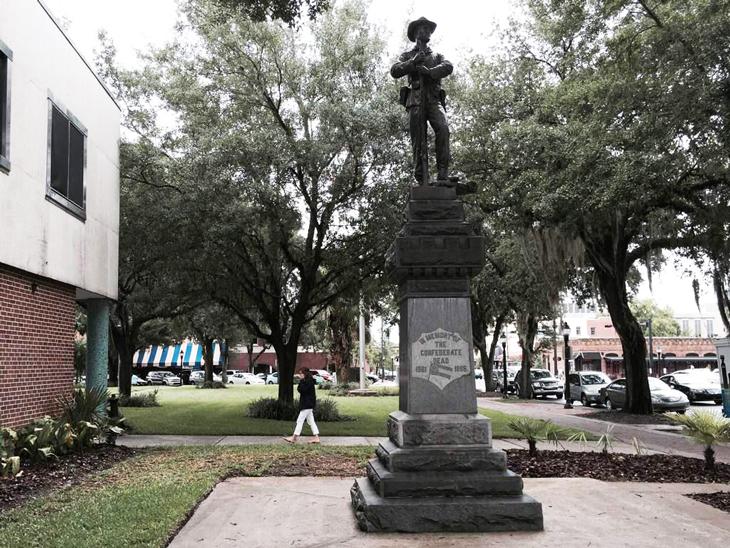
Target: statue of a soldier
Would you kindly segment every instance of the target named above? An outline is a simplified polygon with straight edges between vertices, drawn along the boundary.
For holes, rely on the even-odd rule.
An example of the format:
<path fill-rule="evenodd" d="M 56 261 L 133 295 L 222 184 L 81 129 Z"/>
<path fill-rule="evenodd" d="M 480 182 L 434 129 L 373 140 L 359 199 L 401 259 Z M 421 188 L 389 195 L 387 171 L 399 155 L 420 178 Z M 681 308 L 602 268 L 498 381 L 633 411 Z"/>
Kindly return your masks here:
<path fill-rule="evenodd" d="M 441 79 L 450 75 L 453 70 L 453 65 L 440 54 L 432 52 L 428 45 L 431 35 L 436 27 L 436 23 L 422 17 L 409 24 L 407 34 L 409 40 L 417 43 L 414 48 L 401 54 L 398 61 L 391 67 L 391 75 L 396 79 L 407 75 L 409 86 L 401 88 L 401 102 L 409 114 L 410 129 L 416 180 L 421 184 L 431 184 L 428 169 L 427 135 L 426 120 L 435 132 L 435 140 L 437 175 L 437 184 L 451 184 L 448 170 L 450 158 L 449 139 L 449 130 L 445 110 L 445 94 L 441 86 Z"/>

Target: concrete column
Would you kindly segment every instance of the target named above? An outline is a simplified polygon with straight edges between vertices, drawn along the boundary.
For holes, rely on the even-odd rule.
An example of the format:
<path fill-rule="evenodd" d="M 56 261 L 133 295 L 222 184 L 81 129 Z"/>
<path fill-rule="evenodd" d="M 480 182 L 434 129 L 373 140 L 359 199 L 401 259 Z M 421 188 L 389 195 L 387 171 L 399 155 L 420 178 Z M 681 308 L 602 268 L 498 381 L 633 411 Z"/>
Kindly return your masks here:
<path fill-rule="evenodd" d="M 109 304 L 106 299 L 92 299 L 87 301 L 87 352 L 86 375 L 86 389 L 96 388 L 107 389 L 108 363 Z"/>

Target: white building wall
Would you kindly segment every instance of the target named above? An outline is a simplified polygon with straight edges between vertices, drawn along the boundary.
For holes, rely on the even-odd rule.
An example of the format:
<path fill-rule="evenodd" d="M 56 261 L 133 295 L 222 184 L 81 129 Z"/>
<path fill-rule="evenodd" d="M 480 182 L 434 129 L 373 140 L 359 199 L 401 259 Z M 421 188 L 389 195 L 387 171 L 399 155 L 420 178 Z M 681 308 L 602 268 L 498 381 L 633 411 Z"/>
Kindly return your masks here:
<path fill-rule="evenodd" d="M 0 262 L 33 273 L 75 286 L 86 296 L 86 292 L 112 298 L 117 296 L 119 210 L 119 160 L 120 112 L 113 100 L 38 0 L 0 0 L 0 38 L 12 51 L 10 95 L 10 173 L 0 172 Z M 49 97 L 69 111 L 87 129 L 84 183 L 86 196 L 85 222 L 45 198 L 48 169 L 49 115 Z"/>

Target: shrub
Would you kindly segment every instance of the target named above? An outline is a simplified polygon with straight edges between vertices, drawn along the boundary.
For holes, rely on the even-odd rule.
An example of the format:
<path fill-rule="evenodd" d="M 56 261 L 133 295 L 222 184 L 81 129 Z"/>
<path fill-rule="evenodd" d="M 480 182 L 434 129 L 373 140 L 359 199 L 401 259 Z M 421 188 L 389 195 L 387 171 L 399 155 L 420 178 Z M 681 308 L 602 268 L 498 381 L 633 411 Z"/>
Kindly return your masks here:
<path fill-rule="evenodd" d="M 719 442 L 723 442 L 730 441 L 730 421 L 707 411 L 699 411 L 691 414 L 683 415 L 672 413 L 667 415 L 672 421 L 683 426 L 683 432 L 698 443 L 704 445 L 705 469 L 708 472 L 715 473 L 715 461 L 713 445 Z"/>
<path fill-rule="evenodd" d="M 392 387 L 380 387 L 375 389 L 378 396 L 395 396 L 399 395 L 399 387 L 394 386 Z"/>
<path fill-rule="evenodd" d="M 196 385 L 196 388 L 203 389 L 223 389 L 227 388 L 227 385 L 219 381 L 204 381 L 203 383 Z"/>
<path fill-rule="evenodd" d="M 559 436 L 562 430 L 549 420 L 542 420 L 525 417 L 519 417 L 508 422 L 508 427 L 523 436 L 528 443 L 529 450 L 529 454 L 532 458 L 537 455 L 537 441 L 549 440 L 553 442 L 557 445 L 559 442 Z"/>
<path fill-rule="evenodd" d="M 62 397 L 58 400 L 61 406 L 62 410 L 60 418 L 74 426 L 83 421 L 98 424 L 105 420 L 104 408 L 109 396 L 108 391 L 98 387 L 94 387 L 89 389 L 77 389 L 69 396 Z"/>
<path fill-rule="evenodd" d="M 345 383 L 341 384 L 333 385 L 330 390 L 330 396 L 347 396 L 349 391 L 354 390 L 359 388 L 359 384 L 352 382 L 350 383 Z"/>
<path fill-rule="evenodd" d="M 154 407 L 161 406 L 157 398 L 158 394 L 158 390 L 156 389 L 150 392 L 143 392 L 126 396 L 121 396 L 119 401 L 121 407 Z"/>
<path fill-rule="evenodd" d="M 295 421 L 299 413 L 299 403 L 297 399 L 291 404 L 284 403 L 275 398 L 259 398 L 248 405 L 247 412 L 247 416 L 255 418 L 290 421 Z M 337 422 L 341 421 L 352 420 L 351 418 L 340 414 L 339 410 L 335 401 L 329 398 L 325 398 L 318 401 L 314 413 L 314 417 L 316 421 L 325 422 Z"/>
<path fill-rule="evenodd" d="M 0 428 L 0 477 L 13 476 L 17 475 L 20 470 L 20 457 L 15 455 L 15 451 L 18 438 L 17 432 L 9 428 Z"/>

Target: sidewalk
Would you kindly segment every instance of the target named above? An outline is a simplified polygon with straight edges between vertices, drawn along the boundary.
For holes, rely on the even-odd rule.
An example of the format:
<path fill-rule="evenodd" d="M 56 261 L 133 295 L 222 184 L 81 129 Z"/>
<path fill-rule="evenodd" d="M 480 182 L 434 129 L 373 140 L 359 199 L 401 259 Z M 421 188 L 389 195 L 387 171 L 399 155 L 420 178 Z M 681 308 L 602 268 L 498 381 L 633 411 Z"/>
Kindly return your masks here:
<path fill-rule="evenodd" d="M 125 435 L 117 439 L 117 444 L 135 448 L 202 445 L 229 446 L 258 445 L 267 445 L 271 444 L 282 445 L 287 443 L 279 436 L 189 436 L 167 435 Z M 328 446 L 376 446 L 387 438 L 381 437 L 334 436 L 321 436 L 321 444 Z M 503 450 L 514 449 L 528 449 L 526 441 L 518 439 L 493 439 L 492 444 L 494 448 Z M 562 441 L 557 449 L 565 449 L 572 451 L 594 451 L 598 450 L 594 441 L 585 443 Z M 635 448 L 630 444 L 617 442 L 613 444 L 611 452 L 635 454 Z M 556 449 L 553 443 L 542 442 L 538 444 L 540 449 Z M 310 438 L 304 435 L 298 445 L 306 445 Z M 655 451 L 647 450 L 646 453 L 659 453 L 662 451 Z"/>
<path fill-rule="evenodd" d="M 673 546 L 701 546 L 705 548 L 726 548 L 730 533 L 730 520 L 725 512 L 684 496 L 686 494 L 726 490 L 729 486 L 714 484 L 676 484 L 604 482 L 585 478 L 563 479 L 524 479 L 525 492 L 542 503 L 545 529 L 541 532 L 489 533 L 369 534 L 358 530 L 350 503 L 352 479 L 297 477 L 266 477 L 262 478 L 233 478 L 218 484 L 169 545 L 174 548 L 209 546 L 259 548 L 288 546 L 305 547 L 401 548 L 484 547 L 604 547 L 633 546 L 665 548 Z"/>
<path fill-rule="evenodd" d="M 610 425 L 614 425 L 611 433 L 617 442 L 613 444 L 617 452 L 627 452 L 618 450 L 619 445 L 631 447 L 633 438 L 639 439 L 643 446 L 652 452 L 680 455 L 695 458 L 703 458 L 701 446 L 680 433 L 657 430 L 657 425 L 633 425 L 610 422 L 581 416 L 586 413 L 595 412 L 596 409 L 577 406 L 572 409 L 564 409 L 562 405 L 536 401 L 522 402 L 514 401 L 509 403 L 495 398 L 478 398 L 478 407 L 507 413 L 551 421 L 560 426 L 580 429 L 599 436 L 607 432 Z M 715 457 L 718 462 L 730 463 L 730 446 L 726 444 L 715 445 Z"/>

